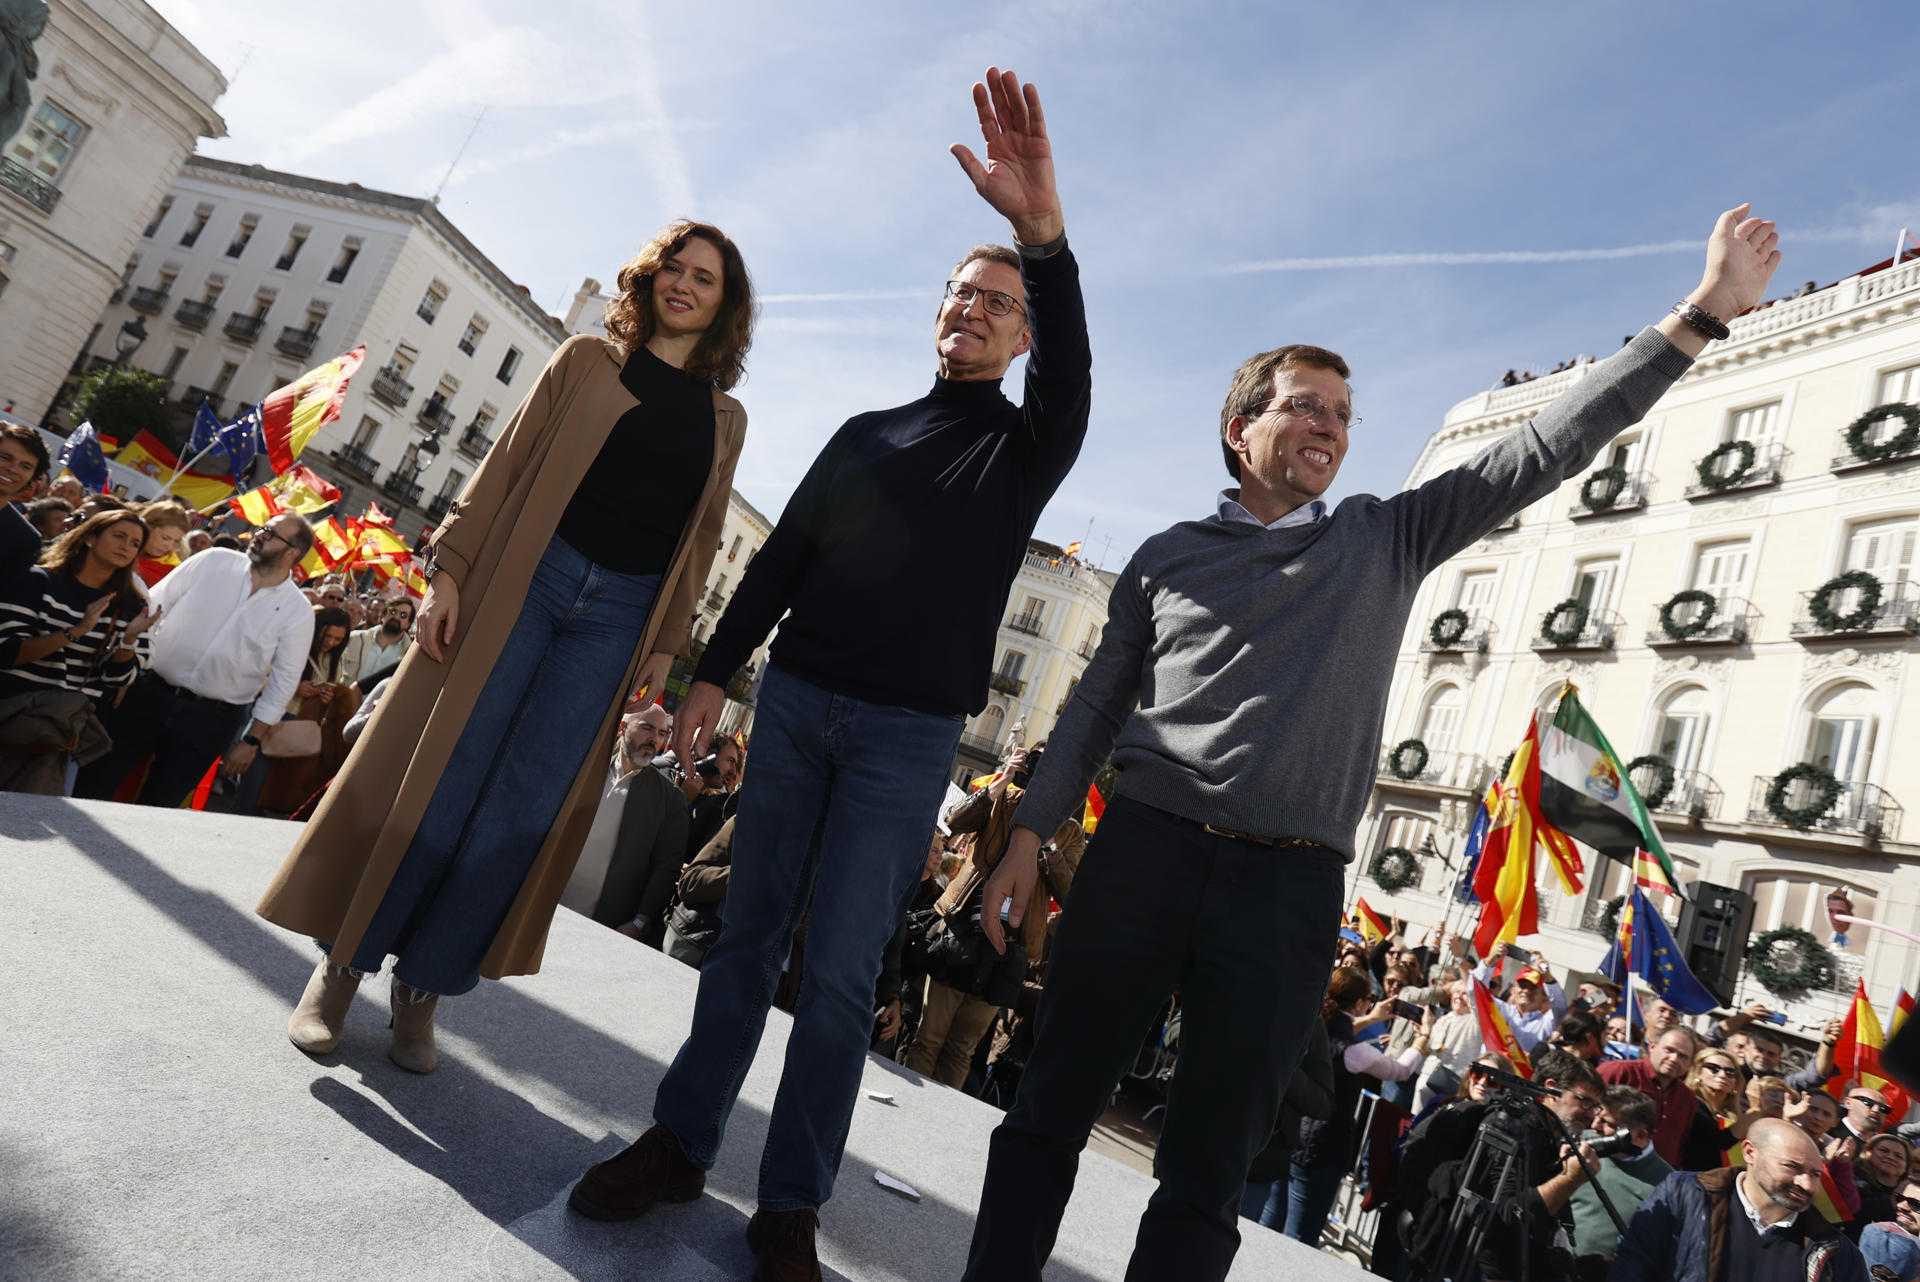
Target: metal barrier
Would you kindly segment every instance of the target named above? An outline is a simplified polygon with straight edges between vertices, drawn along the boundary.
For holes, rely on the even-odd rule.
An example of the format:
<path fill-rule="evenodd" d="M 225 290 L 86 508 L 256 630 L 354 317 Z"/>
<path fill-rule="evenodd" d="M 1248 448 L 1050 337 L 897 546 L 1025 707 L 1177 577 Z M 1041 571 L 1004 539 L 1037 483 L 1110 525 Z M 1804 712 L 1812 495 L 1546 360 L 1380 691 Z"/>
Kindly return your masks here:
<path fill-rule="evenodd" d="M 1321 1249 L 1348 1257 L 1369 1268 L 1379 1220 L 1378 1211 L 1362 1209 L 1367 1186 L 1360 1175 L 1360 1163 L 1364 1158 L 1376 1108 L 1382 1097 L 1374 1091 L 1362 1091 L 1356 1106 L 1354 1132 L 1357 1141 L 1354 1168 L 1343 1179 L 1331 1213 L 1321 1236 Z"/>

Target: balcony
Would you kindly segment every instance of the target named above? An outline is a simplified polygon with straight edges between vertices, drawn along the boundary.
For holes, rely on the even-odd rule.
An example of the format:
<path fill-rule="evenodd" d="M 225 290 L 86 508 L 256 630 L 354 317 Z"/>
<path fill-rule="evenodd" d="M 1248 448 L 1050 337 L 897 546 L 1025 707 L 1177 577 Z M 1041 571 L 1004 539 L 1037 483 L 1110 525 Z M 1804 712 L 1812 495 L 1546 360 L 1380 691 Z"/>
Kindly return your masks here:
<path fill-rule="evenodd" d="M 416 316 L 428 325 L 433 324 L 437 317 L 437 312 L 431 308 L 423 301 L 416 309 Z"/>
<path fill-rule="evenodd" d="M 1405 778 L 1394 772 L 1394 749 L 1390 747 L 1383 751 L 1377 770 L 1377 784 L 1382 787 L 1420 790 L 1443 789 L 1472 794 L 1485 788 L 1487 781 L 1488 762 L 1480 756 L 1449 751 L 1430 751 L 1417 773 Z M 1412 760 L 1403 760 L 1402 766 L 1414 764 Z M 1416 754 L 1408 753 L 1402 757 L 1412 758 Z"/>
<path fill-rule="evenodd" d="M 1725 480 L 1739 471 L 1744 458 L 1738 450 L 1730 450 L 1719 457 L 1711 467 L 1711 473 L 1722 482 L 1717 485 L 1709 485 L 1699 478 L 1698 467 L 1705 466 L 1712 455 L 1704 456 L 1696 467 L 1696 480 L 1684 489 L 1683 496 L 1687 501 L 1701 501 L 1724 495 L 1771 487 L 1779 484 L 1783 477 L 1784 448 L 1776 441 L 1754 445 L 1754 462 L 1739 473 L 1738 480 Z"/>
<path fill-rule="evenodd" d="M 1484 653 L 1488 650 L 1493 629 L 1490 619 L 1480 613 L 1457 610 L 1443 611 L 1433 619 L 1422 636 L 1419 648 L 1423 653 L 1446 654 Z M 1463 625 L 1459 619 L 1463 614 L 1466 618 Z"/>
<path fill-rule="evenodd" d="M 482 427 L 476 425 L 468 427 L 461 435 L 456 447 L 462 454 L 477 461 L 484 459 L 491 446 L 492 442 Z"/>
<path fill-rule="evenodd" d="M 1590 609 L 1583 620 L 1572 602 L 1557 607 L 1542 621 L 1539 633 L 1531 640 L 1531 648 L 1537 653 L 1612 649 L 1624 621 L 1617 612 L 1601 609 Z M 1547 635 L 1550 628 L 1560 630 L 1561 635 Z M 1576 632 L 1571 629 L 1576 622 L 1580 625 Z"/>
<path fill-rule="evenodd" d="M 335 448 L 331 453 L 332 457 L 343 470 L 362 479 L 371 481 L 377 472 L 378 464 L 371 454 L 361 446 L 349 443 Z"/>
<path fill-rule="evenodd" d="M 417 416 L 418 425 L 431 433 L 444 433 L 451 430 L 454 425 L 454 419 L 443 398 L 436 395 L 428 398 L 421 407 Z"/>
<path fill-rule="evenodd" d="M 4 188 L 47 214 L 52 214 L 62 194 L 59 189 L 26 166 L 10 156 L 0 156 L 0 188 Z"/>
<path fill-rule="evenodd" d="M 376 398 L 397 409 L 404 408 L 414 392 L 413 385 L 404 378 L 404 372 L 390 365 L 377 370 L 372 381 L 372 392 Z"/>
<path fill-rule="evenodd" d="M 133 311 L 150 316 L 157 316 L 165 310 L 169 296 L 169 290 L 149 287 L 135 288 L 128 300 L 128 305 Z"/>
<path fill-rule="evenodd" d="M 1653 648 L 1744 644 L 1748 640 L 1758 616 L 1751 604 L 1744 598 L 1706 589 L 1695 589 L 1678 595 L 1670 602 L 1651 611 L 1644 644 Z"/>
<path fill-rule="evenodd" d="M 1857 451 L 1847 440 L 1851 426 L 1840 434 L 1842 452 L 1831 459 L 1830 470 L 1836 475 L 1913 461 L 1920 456 L 1920 422 L 1911 423 L 1906 416 L 1881 420 Z M 1903 410 L 1910 414 L 1912 408 L 1903 406 Z"/>
<path fill-rule="evenodd" d="M 124 301 L 128 292 L 128 286 L 123 282 L 112 291 L 108 300 L 110 305 L 116 305 Z"/>
<path fill-rule="evenodd" d="M 464 336 L 458 341 L 457 346 L 462 353 L 472 357 L 477 349 L 477 345 L 474 341 Z"/>
<path fill-rule="evenodd" d="M 1672 780 L 1663 796 L 1658 795 L 1659 772 L 1653 765 L 1644 765 L 1632 771 L 1631 780 L 1653 814 L 1697 820 L 1717 819 L 1723 799 L 1723 791 L 1710 775 L 1698 770 L 1672 770 Z"/>
<path fill-rule="evenodd" d="M 989 677 L 989 685 L 992 690 L 1017 698 L 1023 695 L 1027 684 L 1024 678 L 996 671 Z"/>
<path fill-rule="evenodd" d="M 418 506 L 424 488 L 417 478 L 417 472 L 403 471 L 396 468 L 381 484 L 382 491 L 399 502 L 411 506 Z"/>
<path fill-rule="evenodd" d="M 1097 649 L 1097 640 L 1089 639 L 1081 644 L 1075 652 L 1079 657 L 1085 660 L 1091 660 Z"/>
<path fill-rule="evenodd" d="M 704 603 L 704 608 L 720 612 L 724 607 L 726 599 L 720 591 L 716 589 L 709 592 Z"/>
<path fill-rule="evenodd" d="M 1885 789 L 1870 783 L 1841 781 L 1835 801 L 1808 824 L 1785 824 L 1769 810 L 1765 801 L 1775 779 L 1771 776 L 1759 776 L 1754 779 L 1746 822 L 1776 828 L 1787 828 L 1846 837 L 1857 836 L 1873 843 L 1898 840 L 1903 809 Z M 1784 803 L 1790 810 L 1803 808 L 1818 801 L 1817 788 L 1809 781 L 1794 780 L 1785 791 Z"/>
<path fill-rule="evenodd" d="M 317 343 L 318 335 L 317 329 L 291 326 L 283 329 L 275 344 L 278 351 L 285 355 L 298 360 L 303 360 L 311 357 Z"/>
<path fill-rule="evenodd" d="M 1037 637 L 1041 635 L 1042 625 L 1042 617 L 1037 614 L 1022 614 L 1009 620 L 1005 626 L 1014 631 Z"/>
<path fill-rule="evenodd" d="M 1002 744 L 995 739 L 964 733 L 960 737 L 958 746 L 960 751 L 990 763 L 997 763 L 1003 758 L 1004 752 Z"/>
<path fill-rule="evenodd" d="M 437 523 L 447 514 L 458 494 L 450 492 L 443 492 L 435 495 L 429 502 L 425 510 L 425 514 L 430 521 Z"/>
<path fill-rule="evenodd" d="M 264 317 L 235 312 L 228 317 L 223 330 L 227 338 L 249 346 L 257 341 L 264 327 Z"/>
<path fill-rule="evenodd" d="M 1604 489 L 1596 480 L 1598 473 L 1589 473 L 1582 481 L 1580 490 L 1576 496 L 1569 518 L 1576 521 L 1643 510 L 1647 505 L 1652 478 L 1643 473 L 1628 475 L 1611 503 L 1600 502 Z"/>
<path fill-rule="evenodd" d="M 183 300 L 175 310 L 174 317 L 175 322 L 185 328 L 197 332 L 204 332 L 215 310 L 215 305 L 212 301 L 194 300 Z"/>
<path fill-rule="evenodd" d="M 1920 588 L 1910 581 L 1883 586 L 1878 604 L 1863 612 L 1865 588 L 1849 587 L 1828 593 L 1827 606 L 1835 617 L 1829 624 L 1814 616 L 1814 600 L 1822 594 L 1822 588 L 1803 593 L 1799 614 L 1790 626 L 1790 635 L 1804 643 L 1813 643 L 1826 640 L 1848 640 L 1879 636 L 1920 636 Z"/>

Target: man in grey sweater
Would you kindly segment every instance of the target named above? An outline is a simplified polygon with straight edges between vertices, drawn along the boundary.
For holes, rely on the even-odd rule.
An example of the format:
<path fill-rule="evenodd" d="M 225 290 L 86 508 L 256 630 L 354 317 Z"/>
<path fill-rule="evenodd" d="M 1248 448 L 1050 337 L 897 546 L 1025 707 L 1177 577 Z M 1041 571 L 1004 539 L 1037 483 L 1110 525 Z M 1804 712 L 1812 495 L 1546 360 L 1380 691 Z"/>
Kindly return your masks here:
<path fill-rule="evenodd" d="M 1422 579 L 1440 564 L 1580 471 L 1615 435 L 1639 421 L 1727 321 L 1758 302 L 1780 258 L 1774 227 L 1741 207 L 1722 213 L 1708 242 L 1704 277 L 1685 301 L 1529 421 L 1463 465 L 1389 499 L 1356 495 L 1329 512 L 1322 500 L 1346 454 L 1352 417 L 1347 365 L 1326 349 L 1290 345 L 1251 358 L 1236 375 L 1222 411 L 1222 450 L 1240 488 L 1222 493 L 1215 516 L 1173 526 L 1142 545 L 1113 588 L 1108 626 L 1019 808 L 1009 850 L 983 891 L 986 905 L 1009 901 L 1015 928 L 1031 895 L 1038 845 L 1080 803 L 1097 768 L 1111 755 L 1119 780 L 1059 927 L 1033 1051 L 1014 1108 L 995 1133 L 966 1278 L 979 1282 L 1039 1278 L 1072 1188 L 1079 1152 L 1160 1003 L 1177 987 L 1183 998 L 1182 1054 L 1155 1163 L 1159 1186 L 1141 1222 L 1128 1279 L 1224 1279 L 1239 1242 L 1235 1212 L 1249 1162 L 1266 1139 L 1324 992 L 1335 943 L 1345 863 L 1371 786 L 1396 650 Z M 1004 948 L 997 910 L 982 916 L 993 946 Z"/>

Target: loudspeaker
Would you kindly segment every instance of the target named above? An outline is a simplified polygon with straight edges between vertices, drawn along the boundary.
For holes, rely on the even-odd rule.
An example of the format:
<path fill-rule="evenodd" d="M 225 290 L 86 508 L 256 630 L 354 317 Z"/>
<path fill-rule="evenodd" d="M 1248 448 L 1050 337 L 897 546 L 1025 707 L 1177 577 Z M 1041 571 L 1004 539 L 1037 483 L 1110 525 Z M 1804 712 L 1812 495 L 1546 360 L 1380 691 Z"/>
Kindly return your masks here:
<path fill-rule="evenodd" d="M 1753 917 L 1753 897 L 1739 889 L 1697 881 L 1683 906 L 1675 939 L 1686 962 L 1698 979 L 1725 1006 L 1731 1007 L 1744 960 Z"/>

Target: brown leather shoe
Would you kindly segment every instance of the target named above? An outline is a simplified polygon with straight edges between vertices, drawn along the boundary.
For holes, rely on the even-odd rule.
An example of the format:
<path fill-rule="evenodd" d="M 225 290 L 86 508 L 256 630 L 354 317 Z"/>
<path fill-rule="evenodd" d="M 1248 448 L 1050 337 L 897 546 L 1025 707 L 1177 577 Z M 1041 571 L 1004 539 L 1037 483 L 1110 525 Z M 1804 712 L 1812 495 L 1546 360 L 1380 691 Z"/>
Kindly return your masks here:
<path fill-rule="evenodd" d="M 816 1251 L 817 1211 L 803 1208 L 779 1212 L 756 1211 L 747 1228 L 747 1237 L 758 1263 L 753 1282 L 823 1282 Z"/>
<path fill-rule="evenodd" d="M 697 1200 L 704 1188 L 705 1172 L 687 1158 L 678 1140 L 665 1126 L 655 1125 L 619 1155 L 590 1167 L 569 1195 L 569 1207 L 586 1217 L 604 1221 L 628 1220 L 642 1215 L 658 1201 L 681 1203 Z"/>

